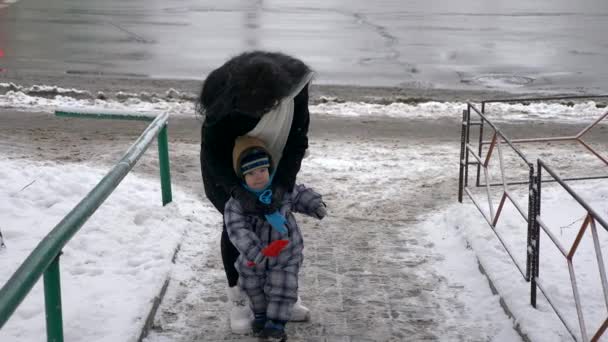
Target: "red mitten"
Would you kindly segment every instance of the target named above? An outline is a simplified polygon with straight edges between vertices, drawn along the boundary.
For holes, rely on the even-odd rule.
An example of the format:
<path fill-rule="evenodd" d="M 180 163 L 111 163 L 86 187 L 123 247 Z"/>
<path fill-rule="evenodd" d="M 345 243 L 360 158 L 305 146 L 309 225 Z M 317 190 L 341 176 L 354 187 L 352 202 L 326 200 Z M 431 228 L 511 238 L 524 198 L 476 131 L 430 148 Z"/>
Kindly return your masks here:
<path fill-rule="evenodd" d="M 250 267 L 255 267 L 256 265 L 256 263 L 252 261 L 247 261 L 247 266 Z"/>
<path fill-rule="evenodd" d="M 261 251 L 264 256 L 270 257 L 274 257 L 278 256 L 283 249 L 289 244 L 289 240 L 278 240 L 271 243 Z"/>

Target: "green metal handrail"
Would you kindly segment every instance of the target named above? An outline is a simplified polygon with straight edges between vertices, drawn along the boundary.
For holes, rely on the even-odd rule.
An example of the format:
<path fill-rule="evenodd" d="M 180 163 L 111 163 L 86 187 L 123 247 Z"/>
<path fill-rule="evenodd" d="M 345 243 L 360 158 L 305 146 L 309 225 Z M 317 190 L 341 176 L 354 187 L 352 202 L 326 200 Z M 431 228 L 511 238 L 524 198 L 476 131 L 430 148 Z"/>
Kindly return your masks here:
<path fill-rule="evenodd" d="M 100 118 L 104 118 L 153 121 L 145 130 L 115 166 L 104 177 L 52 230 L 37 246 L 0 290 L 0 329 L 4 325 L 30 291 L 40 277 L 44 274 L 44 283 L 46 314 L 47 341 L 63 342 L 62 316 L 60 282 L 59 259 L 62 249 L 67 243 L 79 230 L 88 219 L 101 205 L 120 183 L 136 163 L 156 137 L 158 138 L 163 205 L 172 201 L 169 167 L 167 132 L 168 113 L 164 113 L 154 118 L 148 117 L 137 119 L 126 116 L 121 117 L 116 113 L 94 115 L 63 110 L 57 112 L 57 116 L 90 116 Z"/>

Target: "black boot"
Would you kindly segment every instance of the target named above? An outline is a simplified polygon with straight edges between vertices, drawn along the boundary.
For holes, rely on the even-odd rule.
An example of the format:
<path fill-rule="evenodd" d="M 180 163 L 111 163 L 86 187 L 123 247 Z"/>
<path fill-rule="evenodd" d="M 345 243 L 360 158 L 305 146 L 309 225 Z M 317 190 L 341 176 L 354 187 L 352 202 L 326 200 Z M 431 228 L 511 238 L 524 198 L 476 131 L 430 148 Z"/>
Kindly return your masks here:
<path fill-rule="evenodd" d="M 276 341 L 287 341 L 287 336 L 285 330 L 285 321 L 268 320 L 266 323 L 262 333 L 262 336 L 270 339 Z"/>
<path fill-rule="evenodd" d="M 254 313 L 254 319 L 251 326 L 254 336 L 258 336 L 261 334 L 265 327 L 267 321 L 266 314 L 264 313 Z"/>

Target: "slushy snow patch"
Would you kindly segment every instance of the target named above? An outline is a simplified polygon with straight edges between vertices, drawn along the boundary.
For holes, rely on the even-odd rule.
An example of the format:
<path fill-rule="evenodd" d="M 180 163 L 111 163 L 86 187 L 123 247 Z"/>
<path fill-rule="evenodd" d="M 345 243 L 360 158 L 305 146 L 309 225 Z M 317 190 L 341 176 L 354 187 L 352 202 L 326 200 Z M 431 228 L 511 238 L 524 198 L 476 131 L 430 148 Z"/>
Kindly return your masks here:
<path fill-rule="evenodd" d="M 173 116 L 197 117 L 193 96 L 170 89 L 162 96 L 145 93 L 117 93 L 117 99 L 107 99 L 104 93 L 95 97 L 83 91 L 46 86 L 36 86 L 25 89 L 13 84 L 0 83 L 0 90 L 5 89 L 4 93 L 0 92 L 0 108 L 28 111 L 39 111 L 52 112 L 59 107 L 72 107 L 93 110 L 135 111 L 155 115 L 160 112 L 167 112 Z M 317 115 L 330 115 L 348 117 L 428 118 L 434 119 L 445 118 L 462 119 L 462 111 L 467 108 L 467 104 L 462 102 L 442 102 L 432 101 L 414 104 L 396 102 L 389 105 L 358 102 L 329 102 L 309 106 L 310 113 Z M 519 120 L 556 120 L 589 122 L 605 113 L 607 109 L 592 101 L 571 104 L 549 103 L 514 104 L 494 103 L 486 105 L 486 113 L 489 119 L 494 121 Z"/>

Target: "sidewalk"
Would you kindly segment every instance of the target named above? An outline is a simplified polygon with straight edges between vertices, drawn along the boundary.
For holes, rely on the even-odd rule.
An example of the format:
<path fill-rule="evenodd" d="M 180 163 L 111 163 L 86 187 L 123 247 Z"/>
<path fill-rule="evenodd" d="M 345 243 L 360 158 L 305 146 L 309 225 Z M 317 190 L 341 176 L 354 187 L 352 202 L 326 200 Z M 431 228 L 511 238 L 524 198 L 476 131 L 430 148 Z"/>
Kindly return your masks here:
<path fill-rule="evenodd" d="M 310 323 L 288 323 L 289 341 L 477 341 L 508 336 L 504 341 L 513 341 L 519 338 L 501 307 L 497 296 L 493 295 L 474 258 L 465 267 L 477 283 L 461 283 L 438 272 L 436 266 L 449 258 L 444 251 L 438 250 L 421 223 L 426 215 L 455 200 L 456 175 L 451 164 L 444 162 L 457 154 L 457 147 L 446 144 L 426 144 L 403 140 L 398 142 L 393 139 L 368 139 L 359 142 L 328 140 L 312 142 L 310 158 L 304 161 L 299 180 L 319 190 L 327 203 L 330 216 L 320 222 L 298 215 L 305 237 L 305 260 L 301 275 L 300 295 L 313 314 Z M 257 341 L 257 339 L 230 333 L 224 275 L 220 260 L 219 241 L 221 218 L 218 213 L 216 238 L 208 247 L 198 244 L 197 232 L 190 232 L 179 254 L 173 279 L 147 342 L 174 341 Z M 463 254 L 470 253 L 462 246 Z M 485 303 L 477 306 L 470 303 Z"/>

